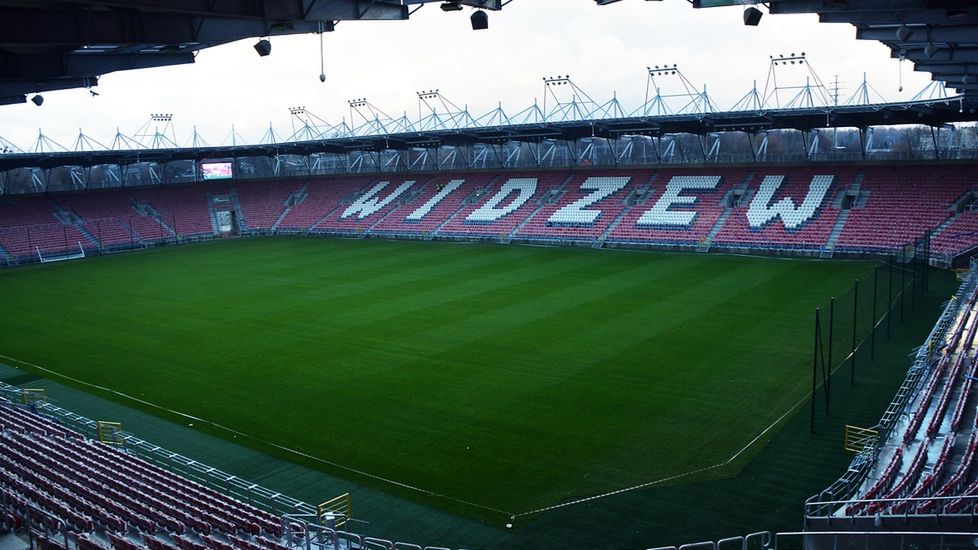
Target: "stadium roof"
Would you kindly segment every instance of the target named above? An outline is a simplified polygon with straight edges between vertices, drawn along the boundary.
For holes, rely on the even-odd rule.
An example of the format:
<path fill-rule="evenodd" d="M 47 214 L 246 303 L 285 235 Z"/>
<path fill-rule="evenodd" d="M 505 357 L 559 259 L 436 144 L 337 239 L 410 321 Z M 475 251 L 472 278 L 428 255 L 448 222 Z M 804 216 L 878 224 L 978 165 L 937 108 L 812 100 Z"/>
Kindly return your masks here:
<path fill-rule="evenodd" d="M 24 102 L 28 93 L 96 86 L 100 75 L 116 71 L 192 63 L 198 50 L 245 38 L 328 31 L 339 21 L 407 19 L 420 5 L 444 0 L 76 0 L 70 3 L 51 0 L 0 0 L 0 105 Z M 823 22 L 848 22 L 857 26 L 857 38 L 879 40 L 891 48 L 894 56 L 914 61 L 916 70 L 925 71 L 965 95 L 965 101 L 978 103 L 978 0 L 772 0 L 768 3 L 771 13 L 818 13 Z M 496 10 L 505 5 L 501 0 L 461 0 L 449 3 Z M 748 4 L 750 0 L 694 0 L 699 7 Z M 618 0 L 595 0 L 600 4 L 611 4 Z M 778 24 L 775 19 L 761 24 Z"/>
<path fill-rule="evenodd" d="M 944 82 L 948 88 L 958 90 L 969 102 L 978 103 L 978 0 L 964 0 L 771 0 L 770 7 L 771 14 L 817 13 L 822 23 L 850 23 L 856 26 L 858 39 L 879 41 L 891 49 L 891 57 L 913 62 L 915 70 L 931 73 L 933 80 Z"/>
<path fill-rule="evenodd" d="M 542 122 L 502 125 L 464 127 L 429 131 L 408 129 L 398 132 L 367 135 L 324 136 L 311 140 L 234 146 L 41 152 L 0 154 L 0 170 L 34 167 L 84 166 L 207 159 L 331 153 L 340 154 L 414 148 L 462 147 L 480 144 L 490 146 L 510 142 L 573 141 L 590 138 L 618 139 L 633 136 L 659 136 L 682 133 L 706 135 L 712 132 L 742 131 L 749 132 L 783 129 L 807 131 L 829 127 L 846 127 L 865 128 L 875 125 L 904 124 L 924 124 L 937 127 L 948 123 L 973 120 L 976 116 L 973 108 L 963 109 L 960 98 L 941 98 L 904 103 L 717 112 Z"/>
<path fill-rule="evenodd" d="M 330 31 L 335 21 L 408 19 L 410 7 L 399 0 L 310 0 L 288 1 L 264 0 L 78 0 L 69 3 L 50 0 L 2 0 L 0 4 L 0 105 L 24 102 L 26 93 L 95 86 L 100 75 L 114 71 L 192 63 L 198 50 L 246 38 L 290 34 Z"/>

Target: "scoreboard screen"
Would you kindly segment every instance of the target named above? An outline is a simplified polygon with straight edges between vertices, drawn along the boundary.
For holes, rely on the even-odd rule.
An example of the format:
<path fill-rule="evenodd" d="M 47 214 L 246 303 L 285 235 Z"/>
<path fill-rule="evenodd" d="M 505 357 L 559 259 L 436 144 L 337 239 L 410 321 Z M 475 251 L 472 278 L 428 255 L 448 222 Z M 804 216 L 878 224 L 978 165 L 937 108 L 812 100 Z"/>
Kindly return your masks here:
<path fill-rule="evenodd" d="M 204 180 L 230 179 L 233 175 L 232 166 L 232 162 L 208 162 L 201 164 L 201 172 Z"/>

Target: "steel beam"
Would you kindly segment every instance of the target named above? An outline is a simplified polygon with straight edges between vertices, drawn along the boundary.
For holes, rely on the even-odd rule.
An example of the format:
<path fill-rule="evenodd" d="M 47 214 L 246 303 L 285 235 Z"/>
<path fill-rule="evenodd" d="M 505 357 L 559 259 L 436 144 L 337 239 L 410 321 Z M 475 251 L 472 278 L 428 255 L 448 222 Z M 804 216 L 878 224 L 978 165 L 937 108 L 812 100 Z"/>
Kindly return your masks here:
<path fill-rule="evenodd" d="M 909 36 L 898 42 L 900 44 L 929 43 L 940 42 L 944 43 L 948 42 L 968 44 L 978 44 L 978 25 L 964 25 L 942 26 L 923 25 L 919 26 L 913 25 L 905 25 L 911 32 Z M 897 41 L 897 30 L 901 26 L 888 26 L 886 27 L 866 27 L 857 29 L 857 39 L 866 40 L 891 41 Z"/>
<path fill-rule="evenodd" d="M 966 13 L 952 17 L 948 17 L 948 11 L 944 9 L 933 9 L 902 11 L 898 10 L 892 11 L 859 11 L 855 9 L 848 11 L 840 11 L 824 12 L 819 14 L 819 20 L 823 23 L 849 23 L 857 25 L 900 25 L 913 23 L 920 24 L 978 24 L 978 13 Z"/>

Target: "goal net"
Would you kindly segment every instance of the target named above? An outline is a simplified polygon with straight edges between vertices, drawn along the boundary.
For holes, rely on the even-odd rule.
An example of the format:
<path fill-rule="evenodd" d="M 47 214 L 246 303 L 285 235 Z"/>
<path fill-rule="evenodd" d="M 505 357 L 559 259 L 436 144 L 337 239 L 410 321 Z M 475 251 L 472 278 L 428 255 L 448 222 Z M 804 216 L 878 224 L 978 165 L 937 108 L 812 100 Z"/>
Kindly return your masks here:
<path fill-rule="evenodd" d="M 61 254 L 44 256 L 36 245 L 35 247 L 38 258 L 41 263 L 48 263 L 85 258 L 85 252 L 80 242 L 77 242 L 78 248 L 78 253 L 72 253 L 72 252 Z"/>

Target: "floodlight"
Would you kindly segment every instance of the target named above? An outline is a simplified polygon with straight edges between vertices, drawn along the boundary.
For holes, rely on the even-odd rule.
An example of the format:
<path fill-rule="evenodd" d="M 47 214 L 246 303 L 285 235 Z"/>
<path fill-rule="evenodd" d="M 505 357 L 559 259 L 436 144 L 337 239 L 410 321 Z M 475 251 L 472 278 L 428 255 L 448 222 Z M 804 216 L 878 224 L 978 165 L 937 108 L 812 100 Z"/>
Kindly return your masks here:
<path fill-rule="evenodd" d="M 462 10 L 461 4 L 457 1 L 447 1 L 440 5 L 442 10 L 447 12 L 452 11 L 458 11 Z"/>
<path fill-rule="evenodd" d="M 37 94 L 31 98 L 31 100 L 35 105 L 39 107 L 43 104 L 44 100 L 43 96 L 39 95 L 41 94 Z"/>
<path fill-rule="evenodd" d="M 908 40 L 913 33 L 912 29 L 906 26 L 899 26 L 896 31 L 896 36 L 898 40 L 902 42 Z"/>
<path fill-rule="evenodd" d="M 258 54 L 262 57 L 268 56 L 271 52 L 271 45 L 269 39 L 260 39 L 254 46 L 254 48 Z"/>
<path fill-rule="evenodd" d="M 743 14 L 743 21 L 746 26 L 757 26 L 762 18 L 763 14 L 759 9 L 753 6 L 749 6 L 751 7 L 746 8 Z"/>
<path fill-rule="evenodd" d="M 485 11 L 477 10 L 471 16 L 471 24 L 473 30 L 483 30 L 488 29 L 488 17 Z"/>
<path fill-rule="evenodd" d="M 923 51 L 928 58 L 932 58 L 939 51 L 939 47 L 933 44 L 929 44 L 925 46 Z"/>

